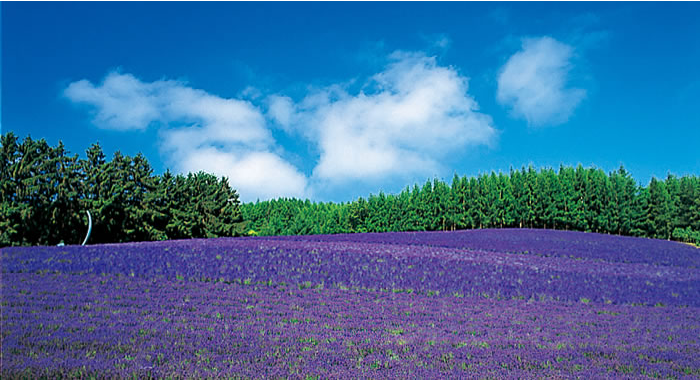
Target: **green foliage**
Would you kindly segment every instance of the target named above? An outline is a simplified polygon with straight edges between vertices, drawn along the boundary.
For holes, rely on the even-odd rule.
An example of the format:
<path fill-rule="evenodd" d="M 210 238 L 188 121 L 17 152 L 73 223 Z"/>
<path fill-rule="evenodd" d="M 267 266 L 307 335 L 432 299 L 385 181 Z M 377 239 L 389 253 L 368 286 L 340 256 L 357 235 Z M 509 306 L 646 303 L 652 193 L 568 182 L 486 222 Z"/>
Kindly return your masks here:
<path fill-rule="evenodd" d="M 168 172 L 160 176 L 155 175 L 146 158 L 140 154 L 132 157 L 116 152 L 111 161 L 107 161 L 99 144 L 94 144 L 87 150 L 85 160 L 68 154 L 61 142 L 55 147 L 50 147 L 45 140 L 33 140 L 29 136 L 20 143 L 12 132 L 2 135 L 0 154 L 0 167 L 2 174 L 0 185 L 0 246 L 17 245 L 54 245 L 60 242 L 67 244 L 79 244 L 85 236 L 87 221 L 85 210 L 91 211 L 94 223 L 90 243 L 120 242 L 200 237 L 235 236 L 244 234 L 245 226 L 241 215 L 238 194 L 229 186 L 226 178 L 217 179 L 214 175 L 200 173 L 174 176 Z"/>
<path fill-rule="evenodd" d="M 574 168 L 561 166 L 558 171 L 548 168 L 537 171 L 533 167 L 511 170 L 509 174 L 491 173 L 469 178 L 454 175 L 450 185 L 437 179 L 407 188 L 394 196 L 381 193 L 347 203 L 315 203 L 294 199 L 282 199 L 243 204 L 241 211 L 250 228 L 260 235 L 320 234 L 365 232 L 440 230 L 444 231 L 475 228 L 543 228 L 573 230 L 680 240 L 693 242 L 691 231 L 700 231 L 700 180 L 695 176 L 686 176 L 679 179 L 669 175 L 665 182 L 653 179 L 648 187 L 638 186 L 623 166 L 608 174 L 598 168 L 585 168 L 580 165 Z"/>
<path fill-rule="evenodd" d="M 175 176 L 168 171 L 157 176 L 141 153 L 132 158 L 117 151 L 109 162 L 98 143 L 87 149 L 85 160 L 68 154 L 61 143 L 52 148 L 43 140 L 33 140 L 28 136 L 22 143 L 11 133 L 2 136 L 0 163 L 2 174 L 0 201 L 0 245 L 79 244 L 84 236 L 87 222 L 84 210 L 91 210 L 94 224 L 90 242 L 95 243 L 251 235 L 333 234 L 337 233 L 440 230 L 444 231 L 475 228 L 541 228 L 575 230 L 678 240 L 698 244 L 700 231 L 700 179 L 696 176 L 675 177 L 669 174 L 665 180 L 652 179 L 647 187 L 639 186 L 623 167 L 608 174 L 598 168 L 570 167 L 560 166 L 558 172 L 548 167 L 537 171 L 532 166 L 504 173 L 490 173 L 468 178 L 454 175 L 450 184 L 437 179 L 408 187 L 394 195 L 381 193 L 347 203 L 316 203 L 290 198 L 242 204 L 226 179 L 202 172 Z"/>
<path fill-rule="evenodd" d="M 700 231 L 693 230 L 690 226 L 683 229 L 676 227 L 672 234 L 672 239 L 680 241 L 690 243 L 697 245 L 700 245 Z"/>

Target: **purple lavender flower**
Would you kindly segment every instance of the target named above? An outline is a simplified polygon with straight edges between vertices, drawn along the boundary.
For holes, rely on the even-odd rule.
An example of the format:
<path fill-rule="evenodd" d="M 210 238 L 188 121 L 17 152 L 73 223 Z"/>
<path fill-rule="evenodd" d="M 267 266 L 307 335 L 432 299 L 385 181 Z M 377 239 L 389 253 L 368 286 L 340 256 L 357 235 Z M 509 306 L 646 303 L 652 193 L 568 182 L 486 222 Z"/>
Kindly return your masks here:
<path fill-rule="evenodd" d="M 2 377 L 160 377 L 425 378 L 478 376 L 489 377 L 700 377 L 700 273 L 697 249 L 677 243 L 573 232 L 522 230 L 486 230 L 445 233 L 403 233 L 193 240 L 84 246 L 9 248 L 2 249 Z"/>

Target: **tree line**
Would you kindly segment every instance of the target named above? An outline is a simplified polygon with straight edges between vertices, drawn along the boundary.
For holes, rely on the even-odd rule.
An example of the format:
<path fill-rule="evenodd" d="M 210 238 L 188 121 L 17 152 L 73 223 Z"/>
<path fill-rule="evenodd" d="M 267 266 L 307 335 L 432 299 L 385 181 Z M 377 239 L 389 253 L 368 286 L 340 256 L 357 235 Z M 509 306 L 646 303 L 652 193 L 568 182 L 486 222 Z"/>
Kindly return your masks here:
<path fill-rule="evenodd" d="M 378 194 L 346 203 L 314 203 L 297 199 L 281 199 L 243 204 L 241 209 L 250 234 L 271 235 L 321 234 L 367 232 L 410 231 L 443 231 L 488 228 L 540 228 L 583 231 L 677 240 L 700 244 L 700 179 L 696 176 L 677 177 L 669 174 L 665 180 L 652 179 L 647 187 L 639 185 L 623 167 L 608 174 L 597 168 L 585 168 L 580 165 L 576 167 L 560 166 L 558 172 L 551 168 L 536 170 L 532 167 L 512 170 L 507 174 L 493 172 L 472 177 L 454 175 L 451 184 L 436 179 L 406 188 L 397 195 Z"/>
<path fill-rule="evenodd" d="M 623 167 L 608 174 L 597 168 L 559 166 L 559 170 L 529 167 L 504 173 L 493 172 L 472 177 L 454 175 L 451 184 L 437 179 L 408 187 L 397 194 L 380 194 L 343 203 L 321 202 L 288 198 L 241 204 L 237 192 L 229 186 L 228 180 L 202 172 L 183 175 L 164 174 L 156 176 L 142 153 L 132 157 L 116 152 L 109 161 L 98 143 L 89 146 L 84 159 L 69 154 L 61 142 L 53 148 L 43 140 L 33 140 L 28 136 L 22 142 L 10 131 L 1 137 L 0 158 L 0 246 L 31 245 L 80 244 L 87 230 L 86 210 L 90 211 L 94 224 L 89 243 L 99 243 L 249 235 L 282 235 L 404 231 L 440 231 L 487 228 L 539 228 L 572 230 L 677 240 L 700 244 L 700 179 L 693 175 L 679 178 L 670 174 L 663 180 L 652 178 L 647 187 L 638 184 Z"/>
<path fill-rule="evenodd" d="M 102 243 L 206 237 L 233 236 L 243 234 L 244 228 L 237 192 L 230 187 L 226 178 L 217 179 L 214 175 L 201 172 L 187 175 L 172 175 L 168 170 L 162 175 L 154 175 L 151 166 L 142 154 L 131 157 L 117 151 L 109 161 L 99 144 L 94 144 L 87 149 L 85 160 L 69 154 L 61 141 L 53 148 L 43 139 L 35 140 L 28 136 L 21 143 L 13 132 L 1 136 L 0 161 L 0 246 L 19 245 L 35 245 L 80 244 L 86 235 L 88 223 L 86 210 L 90 211 L 94 223 L 89 243 Z"/>

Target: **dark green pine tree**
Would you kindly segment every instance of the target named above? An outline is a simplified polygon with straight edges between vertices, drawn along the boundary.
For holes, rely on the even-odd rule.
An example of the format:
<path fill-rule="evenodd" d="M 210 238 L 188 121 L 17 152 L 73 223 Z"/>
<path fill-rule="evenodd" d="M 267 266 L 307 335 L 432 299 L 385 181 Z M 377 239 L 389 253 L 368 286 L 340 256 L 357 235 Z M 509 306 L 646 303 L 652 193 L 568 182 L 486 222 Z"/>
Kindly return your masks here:
<path fill-rule="evenodd" d="M 462 208 L 463 206 L 462 215 L 462 223 L 465 228 L 472 229 L 476 228 L 477 224 L 475 217 L 477 205 L 476 202 L 476 181 L 473 177 L 469 178 L 465 176 L 461 180 L 464 191 L 464 195 L 462 197 Z"/>
<path fill-rule="evenodd" d="M 513 196 L 514 202 L 512 211 L 515 224 L 518 228 L 523 228 L 526 215 L 527 197 L 527 193 L 525 189 L 524 176 L 524 166 L 522 172 L 511 168 L 510 171 L 510 180 L 512 187 Z"/>
<path fill-rule="evenodd" d="M 60 243 L 62 234 L 69 235 L 69 231 L 62 231 L 57 228 L 64 227 L 59 219 L 66 216 L 58 207 L 57 201 L 59 186 L 63 195 L 70 196 L 74 192 L 66 186 L 60 186 L 60 168 L 64 162 L 64 152 L 62 144 L 56 149 L 49 146 L 45 140 L 32 140 L 28 136 L 20 147 L 23 152 L 23 156 L 20 162 L 19 175 L 21 179 L 20 183 L 19 200 L 28 204 L 30 213 L 23 215 L 23 244 L 39 244 L 43 245 Z M 68 204 L 74 200 L 61 199 L 61 204 Z M 72 240 L 73 236 L 66 236 L 66 238 Z M 70 226 L 72 217 L 68 216 Z"/>
<path fill-rule="evenodd" d="M 194 218 L 197 223 L 197 231 L 198 237 L 216 237 L 239 236 L 244 233 L 245 225 L 240 212 L 240 203 L 238 195 L 230 186 L 228 179 L 224 177 L 220 179 L 210 173 L 199 172 L 194 175 L 188 176 L 188 189 L 190 193 L 190 204 L 194 206 L 191 210 L 194 214 Z"/>
<path fill-rule="evenodd" d="M 681 186 L 682 196 L 681 194 L 682 206 L 680 212 L 684 219 L 684 224 L 700 235 L 700 178 L 695 176 L 690 176 L 688 177 L 682 177 L 681 182 L 686 184 Z"/>
<path fill-rule="evenodd" d="M 446 183 L 435 178 L 433 182 L 433 189 L 431 223 L 431 230 L 435 230 L 446 231 L 448 226 L 448 215 L 450 190 Z"/>
<path fill-rule="evenodd" d="M 367 204 L 367 214 L 366 223 L 368 232 L 384 232 L 388 231 L 389 217 L 386 197 L 383 192 L 380 191 L 379 195 L 370 194 Z"/>
<path fill-rule="evenodd" d="M 105 168 L 105 182 L 107 190 L 101 212 L 101 217 L 96 224 L 103 226 L 102 232 L 104 241 L 119 242 L 126 242 L 131 240 L 129 233 L 134 230 L 135 220 L 136 217 L 132 214 L 136 203 L 135 184 L 133 180 L 133 174 L 130 167 L 131 161 L 131 157 L 122 155 L 120 151 L 116 151 L 113 155 L 112 160 L 108 162 Z"/>
<path fill-rule="evenodd" d="M 79 175 L 78 155 L 68 156 L 63 143 L 59 141 L 58 147 L 51 149 L 50 168 L 52 180 L 54 185 L 52 201 L 49 207 L 50 211 L 49 237 L 45 244 L 54 244 L 61 242 L 68 244 L 76 244 L 81 243 L 84 237 L 87 218 L 80 206 L 81 193 L 81 179 Z"/>
<path fill-rule="evenodd" d="M 347 208 L 345 204 L 341 203 L 342 204 L 334 204 L 332 208 L 331 215 L 333 222 L 330 229 L 327 233 L 335 234 L 347 232 L 349 231 L 347 212 Z"/>
<path fill-rule="evenodd" d="M 17 138 L 11 131 L 9 133 L 2 135 L 0 150 L 0 170 L 2 174 L 0 178 L 0 246 L 19 245 L 27 242 L 23 236 L 23 228 L 25 227 L 26 215 L 31 212 L 29 203 L 23 202 L 23 198 L 21 181 L 24 176 L 22 172 L 23 161 L 23 155 Z"/>
<path fill-rule="evenodd" d="M 559 184 L 559 191 L 554 196 L 554 201 L 556 204 L 555 222 L 558 228 L 568 230 L 571 228 L 573 217 L 573 211 L 576 202 L 574 184 L 574 172 L 573 168 L 567 167 L 560 165 L 559 171 L 557 177 L 557 181 Z"/>
<path fill-rule="evenodd" d="M 532 227 L 537 228 L 546 228 L 547 220 L 545 213 L 548 205 L 552 203 L 551 194 L 549 186 L 549 182 L 545 174 L 545 170 L 540 170 L 540 172 L 535 174 L 536 181 L 535 179 L 533 190 L 534 198 L 533 204 L 534 218 Z"/>
<path fill-rule="evenodd" d="M 700 195 L 700 194 L 696 195 L 696 190 L 694 184 L 694 177 L 685 176 L 680 178 L 678 188 L 678 201 L 679 201 L 676 213 L 677 213 L 677 223 L 679 228 L 687 228 L 691 226 L 692 222 L 692 210 L 694 199 Z"/>
<path fill-rule="evenodd" d="M 118 151 L 114 153 L 113 161 L 107 162 L 100 146 L 97 142 L 86 151 L 87 159 L 79 162 L 83 172 L 82 192 L 83 196 L 81 204 L 83 209 L 90 211 L 93 221 L 93 229 L 90 238 L 90 243 L 103 243 L 129 241 L 123 229 L 125 220 L 125 190 L 124 175 L 120 171 L 126 166 L 124 157 Z"/>
<path fill-rule="evenodd" d="M 668 192 L 664 182 L 652 177 L 649 187 L 649 219 L 653 236 L 662 239 L 670 239 L 673 225 L 672 204 L 672 200 Z"/>
<path fill-rule="evenodd" d="M 575 201 L 574 206 L 570 213 L 572 217 L 571 221 L 573 229 L 581 231 L 590 231 L 587 219 L 588 214 L 587 209 L 586 199 L 588 199 L 588 171 L 579 164 L 574 173 L 574 197 Z"/>
<path fill-rule="evenodd" d="M 289 226 L 287 231 L 285 231 L 285 235 L 310 235 L 313 231 L 313 226 L 309 225 L 313 221 L 314 217 L 311 213 L 310 207 L 306 204 L 300 205 L 296 204 L 294 216 Z"/>
<path fill-rule="evenodd" d="M 103 211 L 105 207 L 105 203 L 110 194 L 110 189 L 108 186 L 106 174 L 107 166 L 105 155 L 99 143 L 95 143 L 86 150 L 86 159 L 82 159 L 78 162 L 82 176 L 82 180 L 80 190 L 82 194 L 81 201 L 81 212 L 90 211 L 93 221 L 93 229 L 89 241 L 91 243 L 101 243 L 112 242 L 107 233 L 105 225 L 103 221 L 105 217 Z"/>
<path fill-rule="evenodd" d="M 368 232 L 366 222 L 368 207 L 367 202 L 361 197 L 356 201 L 351 204 L 349 210 L 349 216 L 350 232 Z"/>
<path fill-rule="evenodd" d="M 21 214 L 21 224 L 20 233 L 18 237 L 21 244 L 47 244 L 45 226 L 48 221 L 47 215 L 51 194 L 51 188 L 49 176 L 45 169 L 48 158 L 48 145 L 44 140 L 36 141 L 27 136 L 19 147 L 21 158 L 15 169 L 14 175 L 17 186 L 16 199 L 18 203 L 26 204 L 26 212 Z"/>
<path fill-rule="evenodd" d="M 476 179 L 473 189 L 474 209 L 474 217 L 475 223 L 479 229 L 486 228 L 490 225 L 489 215 L 488 192 L 485 176 L 480 174 Z"/>
<path fill-rule="evenodd" d="M 514 212 L 515 206 L 515 199 L 513 193 L 513 189 L 509 177 L 503 173 L 499 173 L 498 180 L 499 196 L 502 200 L 502 207 L 499 219 L 502 228 L 505 227 L 513 227 L 516 220 Z"/>
<path fill-rule="evenodd" d="M 653 237 L 653 228 L 650 220 L 649 209 L 650 196 L 648 188 L 645 188 L 640 185 L 637 196 L 633 202 L 633 206 L 631 212 L 631 217 L 632 223 L 630 233 L 632 236 L 645 237 Z"/>
<path fill-rule="evenodd" d="M 534 228 L 537 220 L 536 207 L 536 197 L 537 181 L 538 177 L 537 173 L 532 166 L 529 166 L 526 172 L 523 170 L 524 184 L 523 182 L 524 190 L 524 199 L 525 203 L 524 212 L 524 224 L 529 228 Z"/>
<path fill-rule="evenodd" d="M 490 182 L 489 191 L 491 193 L 490 197 L 493 201 L 493 203 L 490 211 L 493 215 L 492 222 L 493 227 L 502 228 L 507 227 L 513 223 L 512 216 L 513 201 L 509 178 L 502 173 L 496 174 L 492 172 L 489 179 Z"/>
<path fill-rule="evenodd" d="M 545 175 L 549 190 L 549 197 L 550 201 L 545 208 L 545 228 L 557 229 L 561 229 L 562 225 L 558 223 L 558 218 L 560 207 L 563 207 L 564 199 L 562 195 L 563 191 L 558 176 L 554 170 L 551 168 L 545 171 L 546 175 Z"/>
<path fill-rule="evenodd" d="M 498 181 L 495 172 L 492 171 L 489 175 L 484 175 L 484 199 L 485 197 L 484 207 L 485 221 L 487 221 L 486 226 L 488 228 L 498 227 L 499 223 L 499 215 L 502 209 L 502 199 L 498 187 Z"/>
<path fill-rule="evenodd" d="M 608 211 L 612 209 L 609 206 L 611 189 L 608 177 L 602 169 L 590 169 L 589 174 L 589 185 L 587 189 L 586 198 L 587 207 L 586 208 L 588 225 L 591 231 L 599 233 L 603 233 L 609 231 L 609 220 L 611 217 Z"/>
<path fill-rule="evenodd" d="M 124 156 L 120 162 L 122 166 L 117 169 L 121 176 L 122 189 L 125 193 L 122 200 L 124 211 L 124 221 L 122 226 L 126 239 L 138 241 L 152 240 L 159 234 L 152 227 L 157 215 L 157 211 L 149 203 L 152 197 L 148 194 L 155 192 L 155 183 L 150 165 L 147 161 L 144 156 L 140 154 L 132 158 L 128 156 Z M 152 232 L 156 236 L 151 236 Z"/>
<path fill-rule="evenodd" d="M 191 213 L 189 209 L 187 198 L 190 194 L 187 188 L 187 181 L 185 177 L 178 174 L 165 183 L 168 202 L 169 218 L 166 227 L 166 234 L 169 239 L 183 239 L 194 236 L 196 223 L 191 217 Z"/>
<path fill-rule="evenodd" d="M 669 211 L 670 215 L 671 231 L 676 228 L 681 227 L 682 223 L 682 218 L 680 212 L 682 208 L 680 182 L 676 176 L 669 173 L 665 181 L 665 186 L 667 190 L 670 200 L 669 201 Z"/>
<path fill-rule="evenodd" d="M 392 217 L 389 221 L 389 231 L 404 231 L 408 229 L 405 226 L 409 216 L 408 216 L 410 205 L 410 194 L 408 186 L 395 197 L 388 197 L 392 199 L 391 206 L 391 213 Z"/>
<path fill-rule="evenodd" d="M 637 196 L 637 187 L 634 181 L 621 164 L 619 169 L 611 174 L 613 201 L 612 207 L 615 208 L 613 229 L 609 232 L 621 235 L 630 235 L 633 225 L 634 203 Z M 615 230 L 615 224 L 617 227 Z"/>
<path fill-rule="evenodd" d="M 418 231 L 422 230 L 422 224 L 421 217 L 419 213 L 419 204 L 421 200 L 421 191 L 418 185 L 414 184 L 409 197 L 409 202 L 406 215 L 406 219 L 403 224 L 404 228 L 403 231 Z"/>
<path fill-rule="evenodd" d="M 474 228 L 474 222 L 472 218 L 472 214 L 473 200 L 471 197 L 471 185 L 469 179 L 464 175 L 460 180 L 459 194 L 458 199 L 459 204 L 459 208 L 458 229 Z"/>
<path fill-rule="evenodd" d="M 447 229 L 453 231 L 459 228 L 463 228 L 460 225 L 462 217 L 461 216 L 462 211 L 461 204 L 462 204 L 461 199 L 463 192 L 462 183 L 458 175 L 455 173 L 453 177 L 451 185 L 449 189 L 449 193 L 447 205 Z"/>
<path fill-rule="evenodd" d="M 433 195 L 432 182 L 428 179 L 424 184 L 420 191 L 419 197 L 416 204 L 416 207 L 419 219 L 418 220 L 418 230 L 423 231 L 431 229 L 433 220 Z"/>

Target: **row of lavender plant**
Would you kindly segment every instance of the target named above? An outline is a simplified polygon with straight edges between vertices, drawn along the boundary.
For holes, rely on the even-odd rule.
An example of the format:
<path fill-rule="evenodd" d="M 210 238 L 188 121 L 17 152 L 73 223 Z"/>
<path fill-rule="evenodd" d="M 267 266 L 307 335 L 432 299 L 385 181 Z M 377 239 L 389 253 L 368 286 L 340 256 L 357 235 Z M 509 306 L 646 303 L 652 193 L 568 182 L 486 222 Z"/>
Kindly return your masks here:
<path fill-rule="evenodd" d="M 416 294 L 271 284 L 230 284 L 211 282 L 169 281 L 130 276 L 2 273 L 3 377 L 131 377 L 224 378 L 429 378 L 460 377 L 527 378 L 574 377 L 587 378 L 628 377 L 697 378 L 700 374 L 700 327 L 697 309 L 618 306 L 614 305 L 507 300 L 498 301 L 474 297 L 439 297 Z"/>
<path fill-rule="evenodd" d="M 7 248 L 2 250 L 2 377 L 207 377 L 277 378 L 281 377 L 364 378 L 422 378 L 479 376 L 494 377 L 572 377 L 646 376 L 679 378 L 700 376 L 700 319 L 700 274 L 697 268 L 624 260 L 601 261 L 598 254 L 575 256 L 539 254 L 514 255 L 504 248 L 465 249 L 455 244 L 464 238 L 459 234 L 384 234 L 384 241 L 372 241 L 379 235 L 334 236 L 195 240 L 94 246 Z M 503 241 L 519 241 L 522 249 L 534 252 L 533 247 L 558 247 L 550 232 L 531 235 L 505 230 Z M 573 247 L 586 246 L 572 233 Z"/>
<path fill-rule="evenodd" d="M 198 281 L 311 283 L 334 287 L 429 292 L 445 295 L 462 294 L 504 298 L 549 299 L 577 302 L 581 301 L 700 306 L 700 271 L 694 268 L 610 262 L 560 257 L 543 257 L 422 245 L 365 243 L 340 241 L 303 241 L 289 239 L 260 238 L 242 239 L 193 240 L 177 242 L 132 243 L 118 245 L 18 248 L 3 249 L 3 273 L 57 273 L 120 274 L 126 276 L 176 278 Z"/>
<path fill-rule="evenodd" d="M 663 240 L 570 231 L 531 229 L 485 229 L 448 232 L 433 231 L 425 232 L 373 233 L 355 234 L 293 236 L 283 237 L 287 239 L 301 241 L 343 241 L 354 242 L 408 244 L 470 249 L 547 256 L 589 259 L 596 259 L 608 262 L 637 263 L 695 268 L 700 268 L 700 249 L 687 244 Z"/>

